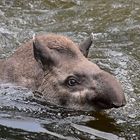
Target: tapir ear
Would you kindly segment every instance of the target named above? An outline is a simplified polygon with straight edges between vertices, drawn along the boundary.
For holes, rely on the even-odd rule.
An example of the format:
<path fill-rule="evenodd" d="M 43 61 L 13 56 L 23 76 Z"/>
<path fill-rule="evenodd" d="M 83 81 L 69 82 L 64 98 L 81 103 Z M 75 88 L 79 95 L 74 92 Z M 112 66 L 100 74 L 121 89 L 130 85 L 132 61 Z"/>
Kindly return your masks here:
<path fill-rule="evenodd" d="M 48 68 L 52 66 L 55 66 L 57 64 L 58 58 L 57 60 L 56 55 L 54 51 L 54 50 L 47 47 L 43 44 L 41 44 L 41 42 L 36 38 L 34 38 L 33 43 L 33 49 L 34 57 L 38 63 L 39 62 L 41 64 L 43 69 L 46 70 L 46 68 Z"/>
<path fill-rule="evenodd" d="M 88 38 L 81 43 L 80 42 L 79 48 L 81 52 L 82 52 L 85 57 L 87 57 L 89 52 L 89 49 L 93 41 L 92 42 L 93 38 L 93 32 Z"/>

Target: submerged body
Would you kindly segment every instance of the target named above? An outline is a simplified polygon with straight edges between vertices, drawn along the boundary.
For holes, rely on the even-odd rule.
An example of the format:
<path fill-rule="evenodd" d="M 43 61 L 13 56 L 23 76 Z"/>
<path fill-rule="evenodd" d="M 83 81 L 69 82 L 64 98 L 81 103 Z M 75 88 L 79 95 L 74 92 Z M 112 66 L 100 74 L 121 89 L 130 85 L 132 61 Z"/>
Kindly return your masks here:
<path fill-rule="evenodd" d="M 86 58 L 88 54 L 89 48 L 92 42 L 91 37 L 90 37 L 84 42 L 79 45 L 76 44 L 66 37 L 60 35 L 51 34 L 38 36 L 35 39 L 28 42 L 21 47 L 16 50 L 12 56 L 5 60 L 0 60 L 0 81 L 5 82 L 10 82 L 15 83 L 18 85 L 26 87 L 33 90 L 40 94 L 40 98 L 55 104 L 64 106 L 69 108 L 87 110 L 93 110 L 108 109 L 114 107 L 120 107 L 125 105 L 126 101 L 120 84 L 115 77 L 108 73 L 102 70 L 95 64 L 91 62 Z"/>

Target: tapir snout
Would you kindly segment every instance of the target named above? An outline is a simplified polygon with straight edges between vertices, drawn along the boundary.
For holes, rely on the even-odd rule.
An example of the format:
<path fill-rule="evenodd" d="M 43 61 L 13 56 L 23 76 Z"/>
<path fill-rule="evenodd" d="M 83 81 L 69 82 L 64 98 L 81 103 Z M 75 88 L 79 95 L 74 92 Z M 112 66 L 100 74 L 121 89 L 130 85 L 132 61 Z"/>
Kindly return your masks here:
<path fill-rule="evenodd" d="M 101 108 L 102 109 L 117 108 L 122 107 L 126 104 L 126 100 L 121 86 L 118 80 L 112 75 L 104 71 L 102 71 L 102 72 L 96 75 L 96 85 L 94 91 L 96 94 L 93 95 L 95 96 L 88 96 L 87 98 L 88 102 L 89 102 L 95 106 L 99 109 Z"/>

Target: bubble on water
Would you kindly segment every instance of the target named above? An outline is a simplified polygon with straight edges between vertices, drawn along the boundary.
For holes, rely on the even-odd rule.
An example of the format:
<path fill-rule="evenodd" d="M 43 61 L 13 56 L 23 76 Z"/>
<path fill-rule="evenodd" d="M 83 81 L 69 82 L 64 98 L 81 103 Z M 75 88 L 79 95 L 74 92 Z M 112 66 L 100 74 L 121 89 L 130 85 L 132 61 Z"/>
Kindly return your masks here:
<path fill-rule="evenodd" d="M 133 103 L 134 102 L 137 100 L 134 98 L 130 98 L 129 101 Z"/>
<path fill-rule="evenodd" d="M 91 137 L 90 135 L 90 139 L 92 140 L 95 140 L 96 138 L 96 137 L 92 135 Z"/>
<path fill-rule="evenodd" d="M 122 124 L 127 122 L 123 120 L 118 119 L 120 120 L 117 120 L 116 124 L 117 123 L 118 124 Z"/>
<path fill-rule="evenodd" d="M 137 117 L 136 114 L 129 114 L 128 117 L 132 119 L 135 119 Z"/>
<path fill-rule="evenodd" d="M 59 116 L 61 116 L 61 113 L 56 114 Z"/>
<path fill-rule="evenodd" d="M 29 5 L 31 9 L 34 8 L 34 5 L 30 3 L 29 4 Z"/>
<path fill-rule="evenodd" d="M 116 3 L 118 2 L 114 3 L 113 2 L 112 6 L 115 10 L 116 9 L 124 7 L 125 6 L 121 3 Z"/>

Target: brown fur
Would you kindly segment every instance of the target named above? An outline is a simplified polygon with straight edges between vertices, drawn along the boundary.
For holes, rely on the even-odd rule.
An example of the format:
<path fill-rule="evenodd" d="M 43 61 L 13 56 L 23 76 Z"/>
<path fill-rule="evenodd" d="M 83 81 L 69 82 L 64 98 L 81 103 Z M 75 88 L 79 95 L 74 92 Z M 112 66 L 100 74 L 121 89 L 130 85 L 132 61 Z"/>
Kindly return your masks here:
<path fill-rule="evenodd" d="M 96 65 L 89 61 L 81 52 L 79 46 L 74 43 L 66 37 L 59 35 L 52 34 L 48 35 L 43 35 L 36 37 L 35 41 L 31 40 L 16 50 L 12 56 L 5 60 L 0 60 L 0 78 L 2 83 L 7 82 L 13 82 L 18 85 L 26 87 L 33 90 L 33 91 L 37 90 L 38 92 L 42 93 L 41 98 L 50 102 L 68 107 L 71 107 L 77 109 L 87 109 L 85 110 L 94 109 L 104 109 L 123 106 L 125 103 L 125 98 L 121 87 L 119 83 L 115 78 L 115 77 L 106 72 L 102 70 Z M 78 84 L 73 87 L 68 87 L 66 79 L 69 79 L 69 76 L 75 76 L 79 78 L 81 83 Z"/>

